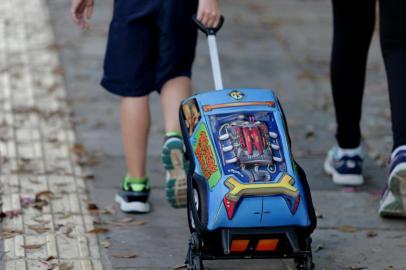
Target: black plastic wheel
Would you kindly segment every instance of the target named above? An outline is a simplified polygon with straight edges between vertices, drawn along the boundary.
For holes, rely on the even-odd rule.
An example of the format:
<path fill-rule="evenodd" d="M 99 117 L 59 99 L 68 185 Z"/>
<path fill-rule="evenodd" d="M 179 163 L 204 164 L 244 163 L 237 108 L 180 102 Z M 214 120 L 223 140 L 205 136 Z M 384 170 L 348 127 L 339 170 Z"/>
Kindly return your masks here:
<path fill-rule="evenodd" d="M 191 235 L 190 244 L 190 246 L 192 250 L 193 251 L 197 253 L 199 253 L 200 252 L 201 242 L 199 235 L 198 236 L 197 232 L 193 232 Z"/>
<path fill-rule="evenodd" d="M 199 257 L 197 257 L 197 256 L 193 258 L 192 267 L 193 270 L 203 270 L 204 268 L 202 261 Z"/>
<path fill-rule="evenodd" d="M 295 258 L 296 266 L 297 269 L 300 270 L 310 270 L 314 269 L 315 266 L 312 260 L 312 251 L 311 246 L 312 240 L 310 237 L 306 237 L 303 242 L 302 249 L 303 255 L 298 256 L 300 257 Z"/>
<path fill-rule="evenodd" d="M 297 270 L 310 270 L 314 269 L 314 263 L 312 261 L 312 256 L 307 255 L 296 259 L 296 266 Z"/>
<path fill-rule="evenodd" d="M 201 241 L 199 235 L 195 232 L 193 232 L 190 239 L 188 252 L 186 260 L 187 269 L 190 270 L 203 270 L 204 268 L 201 258 L 200 259 Z"/>

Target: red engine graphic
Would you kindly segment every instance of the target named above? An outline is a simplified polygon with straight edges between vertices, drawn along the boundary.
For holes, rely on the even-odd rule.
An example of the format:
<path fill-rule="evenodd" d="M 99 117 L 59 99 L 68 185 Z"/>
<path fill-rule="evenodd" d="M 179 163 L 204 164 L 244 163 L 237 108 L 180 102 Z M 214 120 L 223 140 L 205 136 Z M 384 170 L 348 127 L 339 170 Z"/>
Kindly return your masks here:
<path fill-rule="evenodd" d="M 278 140 L 278 135 L 274 132 L 270 132 L 266 123 L 260 121 L 256 121 L 254 116 L 239 115 L 231 121 L 223 123 L 219 129 L 219 141 L 222 152 L 223 162 L 227 165 L 233 164 L 239 167 L 238 170 L 243 174 L 248 177 L 249 182 L 262 182 L 271 180 L 271 173 L 275 171 L 275 163 L 283 161 Z"/>

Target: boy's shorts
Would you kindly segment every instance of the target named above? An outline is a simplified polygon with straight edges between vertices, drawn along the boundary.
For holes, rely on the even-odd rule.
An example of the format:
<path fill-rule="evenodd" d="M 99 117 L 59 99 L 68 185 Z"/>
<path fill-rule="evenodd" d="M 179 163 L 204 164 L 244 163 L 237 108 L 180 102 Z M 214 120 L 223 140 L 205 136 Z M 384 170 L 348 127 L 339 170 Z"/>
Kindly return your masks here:
<path fill-rule="evenodd" d="M 170 79 L 180 76 L 190 77 L 192 65 L 194 59 L 197 36 L 197 31 L 191 16 L 197 12 L 197 0 L 115 0 L 113 17 L 110 27 L 104 65 L 104 74 L 101 85 L 109 91 L 120 96 L 131 97 L 145 96 L 155 90 L 159 92 L 164 84 Z"/>

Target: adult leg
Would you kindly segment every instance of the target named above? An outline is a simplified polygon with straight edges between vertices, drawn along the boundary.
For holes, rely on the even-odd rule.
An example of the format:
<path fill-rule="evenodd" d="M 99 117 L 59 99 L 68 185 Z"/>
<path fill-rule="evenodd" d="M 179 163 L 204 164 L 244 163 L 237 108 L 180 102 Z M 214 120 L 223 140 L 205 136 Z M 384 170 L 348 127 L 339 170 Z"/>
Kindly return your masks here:
<path fill-rule="evenodd" d="M 388 81 L 392 120 L 393 139 L 394 143 L 391 158 L 387 188 L 381 200 L 379 211 L 380 215 L 386 217 L 406 217 L 406 107 L 403 105 L 406 100 L 406 17 L 403 15 L 406 10 L 406 2 L 401 0 L 380 0 L 381 22 L 381 43 Z"/>
<path fill-rule="evenodd" d="M 333 182 L 340 185 L 361 185 L 364 181 L 362 173 L 362 165 L 363 161 L 360 144 L 361 140 L 360 122 L 362 109 L 362 102 L 364 87 L 367 56 L 370 43 L 374 27 L 375 17 L 375 0 L 360 0 L 356 1 L 342 0 L 332 0 L 333 8 L 333 24 L 334 28 L 333 37 L 333 43 L 331 59 L 331 82 L 336 115 L 337 125 L 336 138 L 339 146 L 334 146 L 328 153 L 324 165 L 324 169 L 327 174 L 332 175 Z"/>
<path fill-rule="evenodd" d="M 337 131 L 336 136 L 338 143 L 341 148 L 355 148 L 360 145 L 361 137 L 360 125 L 362 101 L 365 78 L 366 64 L 368 51 L 375 23 L 375 0 L 359 0 L 355 1 L 345 0 L 332 0 L 333 8 L 333 43 L 331 59 L 331 80 L 337 123 Z"/>
<path fill-rule="evenodd" d="M 406 2 L 403 0 L 388 0 L 384 1 L 380 1 L 381 27 L 381 46 L 387 75 L 391 110 L 393 137 L 394 144 L 393 149 L 406 144 L 406 107 L 405 105 L 406 97 L 406 18 L 405 14 L 406 10 Z"/>

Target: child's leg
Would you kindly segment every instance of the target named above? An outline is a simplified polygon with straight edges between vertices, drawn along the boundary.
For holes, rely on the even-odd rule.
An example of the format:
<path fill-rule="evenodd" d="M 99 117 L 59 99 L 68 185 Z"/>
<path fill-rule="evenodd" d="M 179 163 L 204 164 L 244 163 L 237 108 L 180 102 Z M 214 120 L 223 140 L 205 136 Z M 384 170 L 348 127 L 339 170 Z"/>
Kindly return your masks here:
<path fill-rule="evenodd" d="M 166 133 L 173 132 L 180 132 L 179 119 L 179 107 L 182 100 L 190 96 L 191 92 L 191 82 L 190 78 L 183 76 L 177 77 L 170 80 L 164 84 L 161 90 L 161 95 L 160 95 L 163 113 L 165 124 L 165 129 Z"/>
<path fill-rule="evenodd" d="M 142 97 L 123 97 L 121 100 L 121 126 L 122 136 L 127 167 L 129 176 L 139 178 L 145 177 L 146 173 L 145 169 L 146 165 L 146 155 L 150 122 L 149 99 L 147 95 Z"/>
<path fill-rule="evenodd" d="M 186 171 L 188 166 L 184 157 L 184 145 L 180 134 L 179 115 L 179 108 L 181 101 L 189 96 L 191 92 L 191 85 L 190 78 L 184 76 L 180 76 L 169 80 L 165 83 L 161 89 L 161 101 L 165 123 L 165 128 L 166 134 L 162 154 L 162 159 L 166 172 L 166 194 L 168 202 L 175 208 L 184 207 L 187 199 L 186 192 Z"/>

